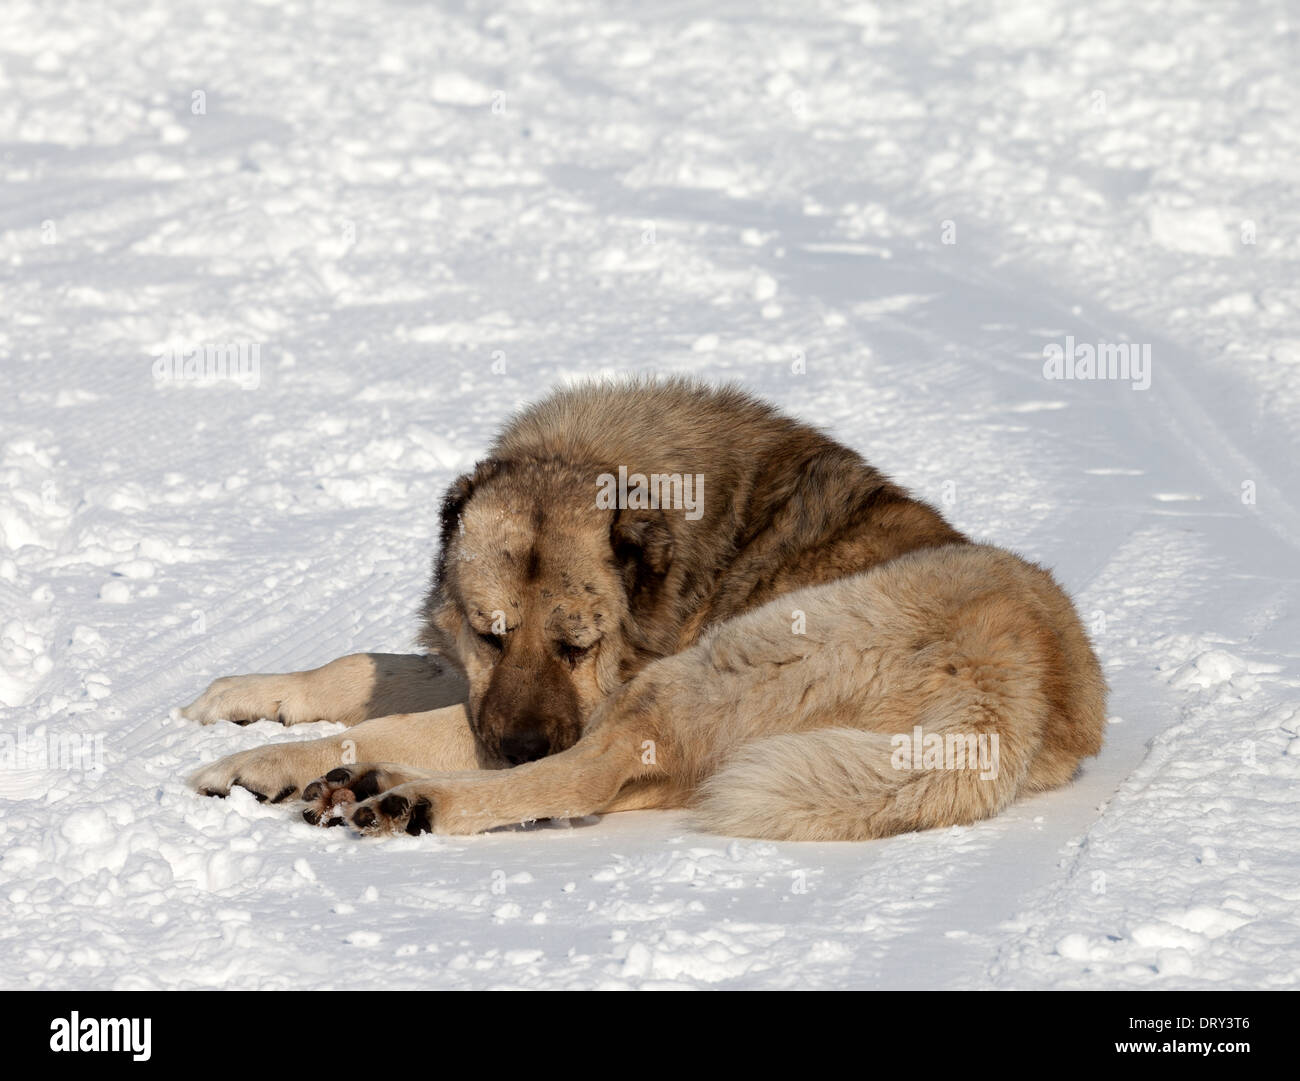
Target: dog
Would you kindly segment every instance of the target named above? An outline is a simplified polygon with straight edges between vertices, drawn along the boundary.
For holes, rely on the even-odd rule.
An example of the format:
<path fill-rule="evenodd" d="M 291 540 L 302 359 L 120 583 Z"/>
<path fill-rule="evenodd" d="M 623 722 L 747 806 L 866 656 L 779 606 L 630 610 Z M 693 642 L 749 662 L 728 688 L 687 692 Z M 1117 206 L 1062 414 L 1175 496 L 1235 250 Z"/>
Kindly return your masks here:
<path fill-rule="evenodd" d="M 647 808 L 688 808 L 699 829 L 728 835 L 777 840 L 860 840 L 985 820 L 1019 797 L 1066 784 L 1101 746 L 1107 688 L 1074 605 L 1048 572 L 1005 550 L 972 541 L 849 449 L 738 389 L 674 379 L 581 385 L 558 391 L 509 422 L 481 463 L 452 484 L 442 504 L 432 582 L 423 605 L 419 655 L 356 654 L 307 672 L 220 678 L 180 713 L 202 723 L 274 718 L 287 725 L 324 719 L 350 726 L 343 735 L 241 751 L 201 768 L 189 781 L 201 794 L 225 795 L 236 785 L 271 803 L 302 799 L 307 822 L 348 825 L 362 834 L 468 834 L 532 821 Z"/>

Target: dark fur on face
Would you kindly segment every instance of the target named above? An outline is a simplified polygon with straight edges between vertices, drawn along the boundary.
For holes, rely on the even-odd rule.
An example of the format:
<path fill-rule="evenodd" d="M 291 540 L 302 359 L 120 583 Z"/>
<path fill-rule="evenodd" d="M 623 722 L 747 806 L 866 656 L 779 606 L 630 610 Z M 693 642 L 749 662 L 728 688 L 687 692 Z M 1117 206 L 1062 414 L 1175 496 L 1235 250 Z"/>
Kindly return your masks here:
<path fill-rule="evenodd" d="M 964 541 L 933 509 L 908 497 L 856 454 L 734 388 L 710 389 L 683 379 L 600 391 L 561 392 L 531 408 L 505 428 L 486 459 L 452 484 L 443 502 L 433 584 L 424 604 L 421 643 L 459 665 L 468 679 L 470 724 L 485 749 L 508 764 L 517 764 L 571 747 L 601 701 L 648 663 L 690 646 L 710 624 L 734 617 L 785 592 L 856 573 L 909 549 Z M 692 520 L 680 509 L 606 509 L 596 505 L 598 478 L 623 466 L 631 472 L 704 475 L 702 513 Z"/>

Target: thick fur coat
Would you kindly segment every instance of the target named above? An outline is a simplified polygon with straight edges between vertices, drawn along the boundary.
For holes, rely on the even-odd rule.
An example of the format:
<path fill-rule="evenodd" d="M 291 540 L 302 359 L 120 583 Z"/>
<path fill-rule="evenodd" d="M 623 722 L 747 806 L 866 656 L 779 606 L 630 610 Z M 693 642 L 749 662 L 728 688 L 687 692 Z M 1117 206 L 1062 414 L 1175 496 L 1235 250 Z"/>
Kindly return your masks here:
<path fill-rule="evenodd" d="M 1002 549 L 972 542 L 845 447 L 738 390 L 673 380 L 581 386 L 556 393 L 511 421 L 475 470 L 452 484 L 441 509 L 440 542 L 419 636 L 427 656 L 353 655 L 310 672 L 220 679 L 182 713 L 195 720 L 334 720 L 352 726 L 345 735 L 242 752 L 199 770 L 191 783 L 212 795 L 238 784 L 274 801 L 302 798 L 309 822 L 347 822 L 362 832 L 469 833 L 529 820 L 650 807 L 688 806 L 700 828 L 744 837 L 845 841 L 980 820 L 1027 793 L 1062 785 L 1101 745 L 1106 697 L 1102 673 L 1072 604 L 1048 572 Z"/>

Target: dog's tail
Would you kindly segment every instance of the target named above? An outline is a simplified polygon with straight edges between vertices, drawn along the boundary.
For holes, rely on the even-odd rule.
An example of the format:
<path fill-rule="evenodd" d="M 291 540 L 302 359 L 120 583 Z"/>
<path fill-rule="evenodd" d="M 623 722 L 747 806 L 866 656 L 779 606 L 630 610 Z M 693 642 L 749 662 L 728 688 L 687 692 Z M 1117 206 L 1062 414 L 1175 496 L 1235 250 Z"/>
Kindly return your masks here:
<path fill-rule="evenodd" d="M 800 841 L 863 840 L 934 827 L 966 824 L 994 815 L 1014 799 L 1024 780 L 1034 749 L 1013 738 L 994 740 L 985 727 L 982 744 L 951 726 L 943 725 L 895 735 L 860 729 L 830 728 L 771 736 L 741 746 L 701 787 L 694 802 L 695 823 L 704 830 L 733 836 Z"/>

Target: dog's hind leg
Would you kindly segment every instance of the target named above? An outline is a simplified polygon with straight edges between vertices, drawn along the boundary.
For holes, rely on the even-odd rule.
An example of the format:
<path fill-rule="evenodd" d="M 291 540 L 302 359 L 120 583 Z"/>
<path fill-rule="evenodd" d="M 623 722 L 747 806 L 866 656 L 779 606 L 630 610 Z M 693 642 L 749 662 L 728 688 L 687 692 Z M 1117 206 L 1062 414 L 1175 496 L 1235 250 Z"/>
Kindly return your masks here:
<path fill-rule="evenodd" d="M 970 824 L 998 813 L 1016 797 L 1034 748 L 1008 742 L 998 748 L 985 772 L 979 772 L 977 751 L 971 768 L 900 768 L 896 757 L 897 745 L 889 734 L 845 728 L 832 728 L 768 737 L 746 745 L 705 781 L 693 803 L 693 821 L 698 828 L 726 835 L 778 840 L 821 841 L 864 840 L 917 830 Z M 1000 726 L 996 719 L 972 719 L 969 727 L 956 724 L 925 728 L 926 737 L 952 735 L 965 741 L 979 728 L 977 739 L 990 739 Z"/>
<path fill-rule="evenodd" d="M 257 674 L 218 678 L 195 701 L 179 710 L 181 717 L 208 725 L 223 720 L 244 723 L 266 718 L 288 725 L 323 720 L 350 725 L 393 714 L 425 712 L 464 701 L 466 694 L 463 677 L 433 656 L 372 653 L 347 655 L 314 670 L 283 674 Z"/>
<path fill-rule="evenodd" d="M 1023 793 L 1068 782 L 1082 758 L 1098 752 L 1104 721 L 1104 679 L 1072 605 L 1047 574 L 1005 552 L 972 545 L 918 552 L 857 578 L 791 595 L 784 602 L 807 613 L 807 633 L 794 640 L 762 609 L 722 627 L 709 645 L 710 676 L 694 708 L 695 733 L 678 752 L 702 779 L 694 803 L 697 825 L 718 833 L 778 840 L 859 840 L 915 830 L 969 824 L 997 813 Z M 739 725 L 710 702 L 731 704 Z M 682 715 L 680 700 L 666 710 L 670 718 Z"/>

